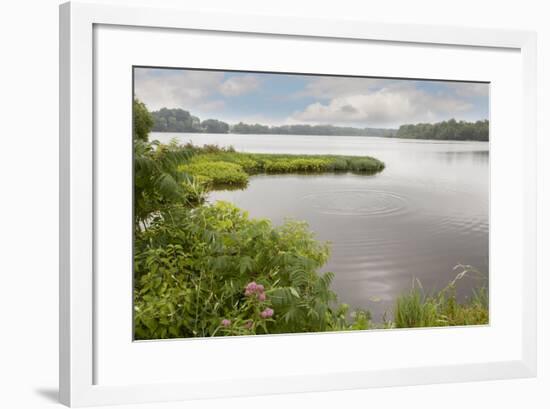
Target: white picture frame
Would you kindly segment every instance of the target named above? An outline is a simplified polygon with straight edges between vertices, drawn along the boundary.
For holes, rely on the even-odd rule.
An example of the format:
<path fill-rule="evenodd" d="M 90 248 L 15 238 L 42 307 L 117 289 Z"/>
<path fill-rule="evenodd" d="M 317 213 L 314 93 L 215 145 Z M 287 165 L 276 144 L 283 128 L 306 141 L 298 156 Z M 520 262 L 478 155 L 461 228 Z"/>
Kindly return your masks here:
<path fill-rule="evenodd" d="M 531 377 L 536 375 L 536 134 L 536 35 L 532 32 L 415 25 L 401 25 L 366 22 L 325 20 L 253 15 L 241 15 L 155 8 L 113 6 L 70 2 L 60 6 L 60 354 L 60 399 L 66 406 L 81 406 L 239 396 L 254 394 L 284 393 L 508 378 Z M 119 383 L 115 385 L 97 383 L 97 336 L 95 332 L 98 316 L 94 311 L 98 288 L 94 279 L 96 236 L 94 229 L 96 180 L 94 173 L 97 152 L 94 142 L 94 113 L 97 109 L 94 100 L 94 28 L 99 25 L 165 29 L 180 29 L 204 32 L 254 34 L 325 39 L 329 38 L 456 47 L 473 47 L 517 50 L 521 54 L 522 132 L 520 136 L 523 153 L 522 185 L 523 191 L 522 237 L 518 242 L 522 249 L 521 296 L 521 350 L 518 357 L 488 362 L 472 362 L 381 370 L 365 369 L 303 375 L 271 376 L 191 382 Z M 271 342 L 281 342 L 289 337 L 275 337 Z M 185 348 L 187 344 L 181 343 L 176 348 Z"/>

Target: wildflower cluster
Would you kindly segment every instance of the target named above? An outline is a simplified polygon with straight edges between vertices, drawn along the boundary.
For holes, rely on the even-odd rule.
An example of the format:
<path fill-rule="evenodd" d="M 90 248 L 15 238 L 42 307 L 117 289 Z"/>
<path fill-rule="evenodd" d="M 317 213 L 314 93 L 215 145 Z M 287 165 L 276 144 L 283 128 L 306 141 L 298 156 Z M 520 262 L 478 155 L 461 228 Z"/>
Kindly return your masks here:
<path fill-rule="evenodd" d="M 264 290 L 265 290 L 263 285 L 261 284 L 257 284 L 257 283 L 253 281 L 249 283 L 248 283 L 246 287 L 245 288 L 245 296 L 249 296 L 248 297 L 256 295 L 259 301 L 263 301 L 262 302 L 266 300 L 266 296 Z"/>
<path fill-rule="evenodd" d="M 247 284 L 244 290 L 244 294 L 251 302 L 250 306 L 252 307 L 252 315 L 258 316 L 263 320 L 273 317 L 274 313 L 274 309 L 266 307 L 263 303 L 267 301 L 267 296 L 265 292 L 265 287 L 253 281 Z M 244 320 L 244 323 L 239 319 L 235 322 L 229 319 L 225 318 L 220 321 L 220 326 L 227 329 L 241 327 L 247 330 L 253 330 L 257 325 L 253 319 Z"/>
<path fill-rule="evenodd" d="M 250 297 L 255 297 L 261 302 L 265 302 L 267 298 L 265 293 L 265 289 L 262 284 L 258 284 L 255 281 L 249 282 L 245 288 L 245 296 Z M 266 308 L 260 313 L 260 317 L 264 319 L 272 317 L 274 313 L 274 310 L 270 308 Z"/>
<path fill-rule="evenodd" d="M 265 318 L 269 318 L 273 316 L 274 312 L 274 310 L 270 308 L 267 308 L 261 312 L 260 315 L 261 317 L 265 319 Z"/>

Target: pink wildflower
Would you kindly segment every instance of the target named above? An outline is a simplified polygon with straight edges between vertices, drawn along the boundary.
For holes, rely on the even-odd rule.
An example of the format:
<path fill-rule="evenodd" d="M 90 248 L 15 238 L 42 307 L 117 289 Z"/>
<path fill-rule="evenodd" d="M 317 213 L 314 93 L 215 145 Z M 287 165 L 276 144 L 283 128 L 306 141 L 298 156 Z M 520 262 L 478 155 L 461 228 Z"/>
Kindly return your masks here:
<path fill-rule="evenodd" d="M 258 284 L 256 287 L 256 291 L 259 293 L 263 293 L 264 291 L 264 286 L 262 284 Z"/>
<path fill-rule="evenodd" d="M 258 294 L 258 297 L 259 301 L 263 301 L 262 302 L 266 300 L 266 294 L 262 292 L 263 293 Z"/>
<path fill-rule="evenodd" d="M 250 319 L 249 321 L 247 321 L 244 325 L 244 326 L 246 329 L 250 329 L 252 327 L 253 323 Z"/>
<path fill-rule="evenodd" d="M 253 281 L 247 284 L 246 289 L 252 292 L 255 292 L 257 289 L 257 283 Z"/>
<path fill-rule="evenodd" d="M 231 321 L 228 319 L 224 319 L 221 321 L 221 325 L 224 327 L 227 327 L 231 325 Z"/>
<path fill-rule="evenodd" d="M 257 283 L 253 281 L 253 282 L 248 283 L 245 288 L 245 295 L 248 296 L 252 295 L 252 294 L 256 293 L 257 289 Z"/>
<path fill-rule="evenodd" d="M 266 308 L 265 310 L 260 313 L 260 316 L 265 319 L 265 318 L 269 318 L 273 316 L 274 312 L 274 310 L 270 308 Z"/>

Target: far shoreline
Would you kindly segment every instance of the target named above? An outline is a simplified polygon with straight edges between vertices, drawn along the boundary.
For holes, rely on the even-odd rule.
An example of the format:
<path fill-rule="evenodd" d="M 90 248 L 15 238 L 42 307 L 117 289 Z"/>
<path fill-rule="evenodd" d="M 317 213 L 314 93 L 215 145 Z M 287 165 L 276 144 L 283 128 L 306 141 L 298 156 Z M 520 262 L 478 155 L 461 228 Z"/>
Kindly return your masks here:
<path fill-rule="evenodd" d="M 184 132 L 162 131 L 151 131 L 151 134 L 162 134 L 185 135 L 209 135 L 207 136 L 220 135 L 245 136 L 255 136 L 259 137 L 268 136 L 287 136 L 310 137 L 323 137 L 346 138 L 375 138 L 387 140 L 414 141 L 420 141 L 434 143 L 434 142 L 445 143 L 453 143 L 466 142 L 471 143 L 475 142 L 484 143 L 489 143 L 489 140 L 461 139 L 460 140 L 454 139 L 435 139 L 413 138 L 407 138 L 378 136 L 356 135 L 338 135 L 306 134 L 266 134 L 238 133 L 217 133 L 195 132 Z"/>

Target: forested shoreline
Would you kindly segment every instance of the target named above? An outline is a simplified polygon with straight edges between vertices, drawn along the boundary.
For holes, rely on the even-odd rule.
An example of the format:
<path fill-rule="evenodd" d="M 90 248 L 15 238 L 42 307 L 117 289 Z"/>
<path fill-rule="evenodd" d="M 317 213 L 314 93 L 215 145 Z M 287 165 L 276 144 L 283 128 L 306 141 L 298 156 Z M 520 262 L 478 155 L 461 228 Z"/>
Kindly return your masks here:
<path fill-rule="evenodd" d="M 392 137 L 412 139 L 457 140 L 488 141 L 489 133 L 489 120 L 481 120 L 473 122 L 451 120 L 434 123 L 404 124 L 397 129 L 387 128 L 365 128 L 324 125 L 297 124 L 293 125 L 269 126 L 257 123 L 249 124 L 242 122 L 232 124 L 212 118 L 203 120 L 187 111 L 179 108 L 173 109 L 164 108 L 151 112 L 153 123 L 151 130 L 155 132 L 212 133 L 291 135 L 355 136 L 376 137 Z"/>
<path fill-rule="evenodd" d="M 411 124 L 403 125 L 399 128 L 395 136 L 398 138 L 413 139 L 448 140 L 458 140 L 463 141 L 467 140 L 474 141 L 489 141 L 489 120 L 482 120 L 474 122 L 456 121 L 454 118 L 449 120 L 432 124 L 428 123 Z"/>
<path fill-rule="evenodd" d="M 174 109 L 163 108 L 159 110 L 151 112 L 154 121 L 152 129 L 153 132 L 174 132 L 197 133 L 223 133 L 246 134 L 280 134 L 303 135 L 326 135 L 349 136 L 393 136 L 397 131 L 396 129 L 374 128 L 365 128 L 345 127 L 329 125 L 309 125 L 305 124 L 274 126 L 263 125 L 258 123 L 252 124 L 248 124 L 241 122 L 231 125 L 225 122 L 215 119 L 208 119 L 201 121 L 199 117 L 193 115 L 189 112 L 180 108 Z"/>

